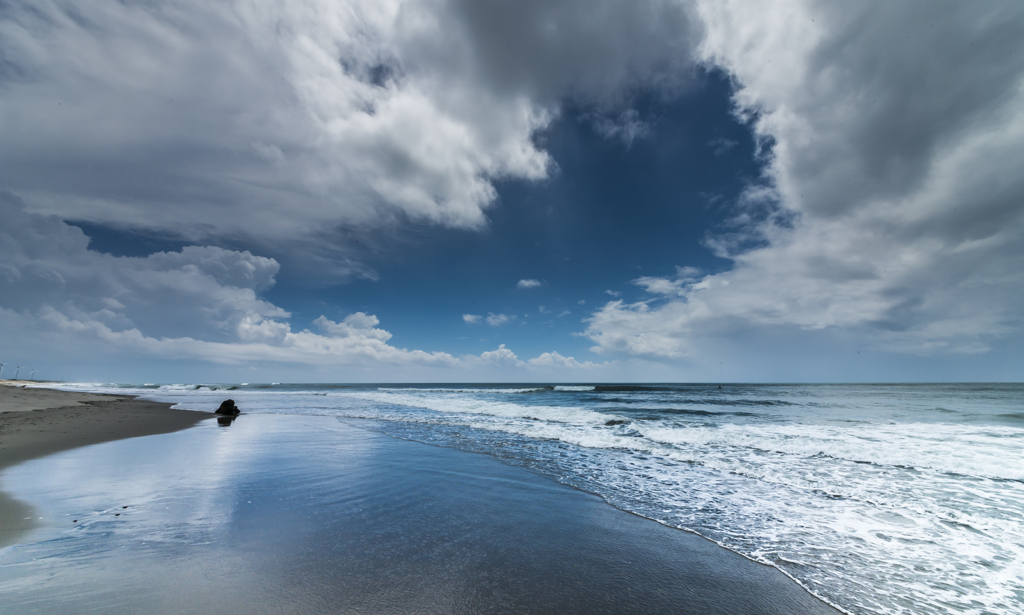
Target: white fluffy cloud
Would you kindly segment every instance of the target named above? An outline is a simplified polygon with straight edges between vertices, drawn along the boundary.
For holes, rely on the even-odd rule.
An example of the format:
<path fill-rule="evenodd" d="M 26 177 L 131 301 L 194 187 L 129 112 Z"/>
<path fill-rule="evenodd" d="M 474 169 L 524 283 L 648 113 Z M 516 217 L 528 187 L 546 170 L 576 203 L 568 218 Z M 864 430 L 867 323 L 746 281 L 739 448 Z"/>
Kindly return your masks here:
<path fill-rule="evenodd" d="M 631 85 L 677 86 L 685 77 L 696 30 L 686 6 L 668 1 L 573 0 L 516 2 L 444 0 L 237 0 L 221 3 L 175 0 L 155 4 L 100 0 L 13 0 L 0 13 L 0 65 L 4 102 L 0 109 L 0 186 L 24 197 L 32 209 L 68 218 L 175 233 L 196 241 L 211 236 L 239 235 L 274 240 L 308 240 L 330 227 L 380 225 L 395 218 L 467 228 L 480 228 L 496 195 L 493 181 L 504 178 L 538 179 L 546 177 L 553 163 L 531 138 L 552 120 L 566 96 L 613 110 Z"/>
<path fill-rule="evenodd" d="M 500 326 L 507 323 L 512 322 L 515 318 L 515 316 L 510 316 L 502 313 L 500 314 L 489 313 L 486 319 L 487 324 L 491 326 Z"/>
<path fill-rule="evenodd" d="M 543 284 L 539 280 L 533 279 L 522 279 L 518 281 L 517 286 L 518 289 L 527 289 L 539 287 Z"/>
<path fill-rule="evenodd" d="M 344 246 L 317 244 L 324 234 L 342 227 L 353 233 L 402 221 L 480 229 L 494 200 L 496 180 L 547 178 L 553 163 L 535 139 L 567 99 L 594 108 L 595 128 L 610 138 L 629 140 L 649 130 L 628 107 L 629 95 L 642 88 L 671 92 L 698 63 L 731 75 L 737 113 L 750 121 L 767 157 L 764 177 L 746 192 L 730 231 L 710 238 L 709 246 L 734 262 L 733 270 L 708 276 L 687 268 L 634 281 L 647 295 L 637 302 L 615 298 L 590 316 L 586 331 L 597 351 L 670 358 L 692 354 L 701 341 L 751 327 L 852 330 L 878 347 L 918 353 L 985 351 L 993 341 L 1021 327 L 1024 284 L 1024 4 L 990 3 L 768 1 L 482 0 L 234 0 L 224 3 L 172 0 L 155 4 L 100 0 L 11 0 L 0 10 L 0 187 L 24 197 L 30 212 L 175 234 L 195 241 L 228 236 L 297 243 L 344 261 Z M 278 262 L 249 253 L 202 246 L 135 259 L 90 253 L 84 235 L 54 218 L 31 217 L 6 196 L 8 214 L 0 235 L 0 281 L 6 330 L 44 325 L 168 356 L 251 357 L 458 364 L 461 357 L 396 348 L 372 315 L 315 321 L 316 331 L 293 331 L 287 312 L 259 297 L 278 273 Z M 498 350 L 484 360 L 520 365 Z M 489 314 L 491 326 L 511 321 L 505 314 Z M 553 352 L 542 361 L 566 363 Z"/>
<path fill-rule="evenodd" d="M 500 344 L 498 349 L 491 351 L 486 351 L 481 354 L 478 361 L 483 364 L 504 367 L 520 367 L 526 364 L 518 358 L 512 350 L 506 348 L 504 344 Z"/>
<path fill-rule="evenodd" d="M 669 357 L 692 354 L 704 339 L 751 326 L 793 326 L 806 329 L 840 328 L 859 332 L 876 347 L 914 353 L 986 351 L 994 340 L 1021 325 L 1024 296 L 1024 142 L 1024 6 L 1008 3 L 835 3 L 800 0 L 753 2 L 737 0 L 698 5 L 707 30 L 701 51 L 706 62 L 726 69 L 735 79 L 737 111 L 751 119 L 757 134 L 771 152 L 763 184 L 749 189 L 732 233 L 710 239 L 709 246 L 736 263 L 732 271 L 701 277 L 686 269 L 667 277 L 645 277 L 634 281 L 651 295 L 635 303 L 612 301 L 591 315 L 586 332 L 598 351 Z"/>
<path fill-rule="evenodd" d="M 0 303 L 0 346 L 8 357 L 22 361 L 25 355 L 38 354 L 48 365 L 93 362 L 95 356 L 105 352 L 114 356 L 197 361 L 208 363 L 250 365 L 269 362 L 314 365 L 343 365 L 385 369 L 415 366 L 439 370 L 458 370 L 461 375 L 488 368 L 522 368 L 530 366 L 503 345 L 477 356 L 399 348 L 389 343 L 393 335 L 380 327 L 378 317 L 358 311 L 336 322 L 322 315 L 312 322 L 312 329 L 293 331 L 288 312 L 258 297 L 257 293 L 273 285 L 279 266 L 273 259 L 211 247 L 187 247 L 179 252 L 162 252 L 143 257 L 117 257 L 88 250 L 89 239 L 78 229 L 55 217 L 25 212 L 17 197 L 0 192 Z M 563 366 L 572 366 L 573 358 L 561 358 Z"/>
<path fill-rule="evenodd" d="M 606 366 L 608 363 L 598 364 L 588 361 L 582 363 L 571 357 L 564 356 L 556 351 L 544 353 L 528 361 L 529 365 L 535 367 L 557 367 L 577 369 L 584 368 L 588 369 Z"/>
<path fill-rule="evenodd" d="M 4 222 L 0 235 L 0 301 L 5 308 L 21 311 L 49 306 L 74 319 L 98 322 L 115 330 L 142 328 L 154 336 L 233 337 L 255 320 L 288 317 L 289 313 L 259 298 L 257 293 L 272 285 L 279 266 L 273 259 L 212 247 L 187 247 L 176 253 L 159 252 L 143 258 L 115 257 L 88 250 L 89 239 L 78 229 L 56 218 L 24 212 L 17 198 L 0 192 L 0 216 Z"/>

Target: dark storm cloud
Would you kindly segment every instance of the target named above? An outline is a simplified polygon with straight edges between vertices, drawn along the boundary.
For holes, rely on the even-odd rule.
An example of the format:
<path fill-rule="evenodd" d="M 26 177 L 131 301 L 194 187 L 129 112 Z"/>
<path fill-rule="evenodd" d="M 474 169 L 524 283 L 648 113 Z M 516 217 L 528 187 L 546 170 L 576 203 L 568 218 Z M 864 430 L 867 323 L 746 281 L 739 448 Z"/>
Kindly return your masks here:
<path fill-rule="evenodd" d="M 803 192 L 789 195 L 801 209 L 824 215 L 840 215 L 874 198 L 899 198 L 922 187 L 937 160 L 957 141 L 992 130 L 1005 123 L 1019 92 L 1024 60 L 1021 47 L 1024 7 L 1010 3 L 905 3 L 863 3 L 849 7 L 820 3 L 816 21 L 827 33 L 808 54 L 801 69 L 805 90 L 787 98 L 789 109 L 814 136 L 815 148 L 795 148 L 781 157 L 793 182 L 798 182 Z M 982 225 L 994 212 L 988 202 L 972 212 Z M 962 224 L 954 222 L 950 229 L 964 230 Z M 843 138 L 830 138 L 829 132 L 842 133 Z"/>
<path fill-rule="evenodd" d="M 454 21 L 464 38 L 465 58 L 481 80 L 486 80 L 495 91 L 526 94 L 537 100 L 555 104 L 568 95 L 580 98 L 584 104 L 620 102 L 633 89 L 675 89 L 685 84 L 692 69 L 693 50 L 701 35 L 701 27 L 688 3 L 672 1 L 622 2 L 615 0 L 528 0 L 512 3 L 499 0 L 453 0 L 449 5 Z M 424 46 L 436 48 L 436 42 Z"/>

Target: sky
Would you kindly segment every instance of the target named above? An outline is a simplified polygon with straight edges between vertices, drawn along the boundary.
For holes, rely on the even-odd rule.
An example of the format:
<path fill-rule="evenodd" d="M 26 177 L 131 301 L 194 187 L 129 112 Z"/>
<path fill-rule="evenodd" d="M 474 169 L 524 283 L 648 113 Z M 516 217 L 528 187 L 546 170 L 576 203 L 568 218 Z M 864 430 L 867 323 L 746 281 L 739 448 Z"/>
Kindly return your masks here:
<path fill-rule="evenodd" d="M 808 0 L 291 0 L 166 0 L 8 0 L 0 4 L 0 362 L 41 379 L 110 382 L 774 382 L 1022 381 L 1024 373 L 1024 6 L 1018 2 L 820 2 Z"/>

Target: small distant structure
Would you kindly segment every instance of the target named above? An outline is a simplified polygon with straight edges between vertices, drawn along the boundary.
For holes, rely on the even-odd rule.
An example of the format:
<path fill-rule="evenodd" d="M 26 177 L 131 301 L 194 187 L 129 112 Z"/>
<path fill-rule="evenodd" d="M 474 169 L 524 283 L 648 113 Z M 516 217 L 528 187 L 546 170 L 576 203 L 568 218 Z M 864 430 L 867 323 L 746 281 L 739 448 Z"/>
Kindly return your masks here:
<path fill-rule="evenodd" d="M 30 380 L 34 380 L 34 373 L 39 370 L 33 369 L 30 374 Z"/>
<path fill-rule="evenodd" d="M 8 364 L 0 362 L 0 376 L 2 376 L 3 367 Z"/>
<path fill-rule="evenodd" d="M 14 380 L 18 380 L 18 375 L 20 371 L 20 365 L 19 363 L 16 367 L 16 371 L 15 375 Z"/>

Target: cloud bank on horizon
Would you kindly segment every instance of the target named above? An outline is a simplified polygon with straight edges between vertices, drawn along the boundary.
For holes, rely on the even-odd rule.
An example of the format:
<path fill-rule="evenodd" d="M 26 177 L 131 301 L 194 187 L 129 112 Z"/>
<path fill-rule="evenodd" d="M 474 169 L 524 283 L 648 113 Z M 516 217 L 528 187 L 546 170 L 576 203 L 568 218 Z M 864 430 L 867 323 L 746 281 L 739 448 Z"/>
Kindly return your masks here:
<path fill-rule="evenodd" d="M 842 331 L 883 352 L 914 356 L 976 356 L 1021 333 L 1024 277 L 1024 8 L 1011 3 L 867 2 L 848 6 L 810 0 L 501 2 L 449 0 L 294 2 L 243 0 L 216 5 L 185 0 L 162 3 L 11 1 L 0 8 L 0 137 L 0 318 L 5 346 L 84 354 L 102 349 L 164 360 L 381 367 L 394 377 L 615 379 L 631 361 L 681 365 L 751 331 Z M 541 137 L 569 104 L 589 110 L 595 131 L 627 148 L 659 130 L 639 117 L 633 102 L 644 92 L 668 100 L 685 92 L 698 72 L 722 71 L 733 83 L 734 112 L 758 139 L 762 175 L 749 179 L 725 226 L 707 230 L 706 247 L 733 266 L 710 274 L 688 263 L 663 263 L 671 275 L 640 275 L 631 282 L 643 294 L 635 301 L 617 296 L 585 316 L 579 335 L 590 341 L 594 362 L 548 351 L 523 361 L 509 348 L 527 319 L 504 310 L 450 316 L 510 336 L 479 355 L 399 348 L 376 316 L 362 311 L 293 328 L 292 313 L 265 298 L 281 269 L 274 258 L 209 245 L 226 238 L 328 261 L 338 279 L 373 276 L 371 266 L 332 232 L 377 232 L 426 225 L 486 232 L 502 181 L 544 182 L 560 172 Z M 93 251 L 74 220 L 171 236 L 197 245 L 142 257 L 114 256 Z M 509 282 L 523 295 L 548 286 L 542 274 Z"/>
<path fill-rule="evenodd" d="M 9 339 L 27 335 L 21 344 L 50 346 L 50 350 L 93 354 L 92 343 L 106 344 L 121 352 L 183 360 L 233 364 L 252 360 L 332 366 L 406 366 L 485 371 L 489 368 L 549 366 L 596 367 L 548 352 L 524 362 L 503 344 L 476 357 L 398 348 L 387 343 L 393 335 L 381 328 L 378 318 L 358 311 L 337 322 L 321 316 L 312 321 L 313 328 L 293 332 L 283 309 L 257 297 L 257 293 L 273 284 L 280 265 L 272 259 L 214 247 L 187 247 L 176 253 L 158 252 L 145 257 L 119 257 L 88 250 L 89 239 L 79 228 L 66 224 L 57 217 L 25 212 L 21 203 L 8 193 L 0 193 L 0 215 L 6 224 L 0 235 L 0 281 L 7 289 L 16 288 L 0 312 L 0 324 Z M 496 325 L 510 320 L 506 315 L 490 315 L 487 320 Z"/>

